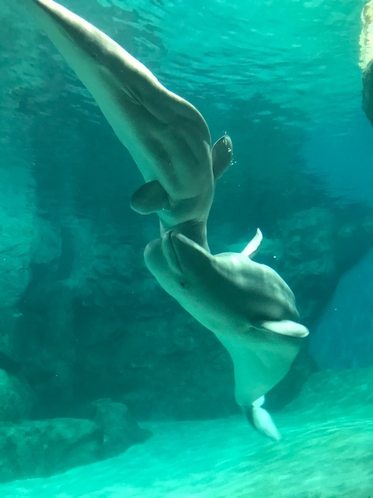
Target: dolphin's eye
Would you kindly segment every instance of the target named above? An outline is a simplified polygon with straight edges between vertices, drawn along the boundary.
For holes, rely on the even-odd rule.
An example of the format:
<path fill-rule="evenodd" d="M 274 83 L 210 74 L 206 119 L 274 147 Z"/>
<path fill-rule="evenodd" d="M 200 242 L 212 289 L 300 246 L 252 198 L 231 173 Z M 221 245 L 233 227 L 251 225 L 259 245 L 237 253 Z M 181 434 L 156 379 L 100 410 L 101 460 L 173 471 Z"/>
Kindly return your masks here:
<path fill-rule="evenodd" d="M 183 287 L 185 287 L 185 283 L 184 282 L 180 282 L 180 285 Z"/>

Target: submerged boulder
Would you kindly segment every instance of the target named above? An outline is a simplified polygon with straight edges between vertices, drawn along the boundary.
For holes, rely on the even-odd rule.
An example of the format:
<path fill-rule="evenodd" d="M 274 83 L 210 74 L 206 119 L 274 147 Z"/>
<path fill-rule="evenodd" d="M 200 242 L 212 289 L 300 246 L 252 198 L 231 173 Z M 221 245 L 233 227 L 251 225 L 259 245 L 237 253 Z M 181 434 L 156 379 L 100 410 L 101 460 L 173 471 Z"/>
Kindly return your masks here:
<path fill-rule="evenodd" d="M 19 400 L 13 391 L 13 398 L 10 397 L 0 411 L 0 415 L 4 417 L 7 416 L 7 421 L 0 421 L 0 482 L 12 480 L 46 477 L 63 472 L 71 468 L 93 463 L 101 460 L 119 455 L 128 449 L 131 446 L 146 441 L 152 435 L 151 431 L 140 428 L 124 403 L 113 402 L 109 399 L 98 400 L 91 405 L 91 413 L 87 416 L 94 417 L 94 420 L 89 420 L 86 418 L 56 418 L 47 420 L 27 420 L 15 424 L 8 420 L 24 414 L 24 405 L 18 406 Z M 16 386 L 15 380 L 7 379 L 5 372 L 0 372 L 0 402 L 3 403 L 2 395 L 2 386 Z M 11 405 L 9 399 L 12 399 L 15 404 Z"/>
<path fill-rule="evenodd" d="M 34 399 L 33 393 L 27 384 L 22 381 L 15 376 L 9 374 L 3 370 L 0 370 L 0 421 L 6 421 L 13 422 L 22 420 L 30 415 Z"/>
<path fill-rule="evenodd" d="M 97 409 L 95 420 L 102 429 L 104 434 L 104 457 L 112 457 L 122 453 L 134 444 L 141 443 L 148 439 L 152 435 L 151 431 L 141 428 L 132 416 L 125 404 L 111 401 L 110 399 L 102 399 L 95 402 Z"/>
<path fill-rule="evenodd" d="M 19 424 L 3 423 L 0 427 L 0 481 L 4 481 L 40 477 L 47 477 L 57 473 L 63 472 L 70 468 L 91 463 L 102 458 L 103 433 L 99 425 L 92 421 L 75 419 L 52 419 L 39 421 L 26 421 Z"/>

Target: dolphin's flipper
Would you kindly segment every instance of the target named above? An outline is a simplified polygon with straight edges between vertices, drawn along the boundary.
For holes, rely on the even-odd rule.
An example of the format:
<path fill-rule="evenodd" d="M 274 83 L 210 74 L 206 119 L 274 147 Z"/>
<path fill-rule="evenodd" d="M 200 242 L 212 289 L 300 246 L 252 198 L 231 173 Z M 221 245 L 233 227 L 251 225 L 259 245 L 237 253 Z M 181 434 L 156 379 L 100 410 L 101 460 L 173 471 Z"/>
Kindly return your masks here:
<path fill-rule="evenodd" d="M 247 245 L 242 252 L 242 255 L 248 257 L 253 258 L 258 251 L 261 243 L 263 239 L 263 237 L 262 233 L 259 228 L 258 228 L 254 237 Z"/>
<path fill-rule="evenodd" d="M 309 333 L 308 329 L 304 326 L 296 322 L 289 320 L 282 320 L 280 321 L 266 321 L 260 323 L 260 328 L 282 335 L 293 337 L 302 338 L 306 337 Z"/>
<path fill-rule="evenodd" d="M 277 441 L 281 440 L 282 436 L 275 425 L 270 415 L 262 406 L 265 400 L 264 396 L 261 396 L 260 398 L 253 402 L 250 413 L 250 409 L 246 409 L 245 413 L 249 421 L 256 430 L 261 433 Z"/>
<path fill-rule="evenodd" d="M 232 141 L 228 135 L 224 135 L 218 140 L 217 140 L 213 146 L 212 151 L 213 171 L 215 180 L 219 179 L 226 170 L 230 165 L 232 160 L 233 150 Z"/>
<path fill-rule="evenodd" d="M 163 209 L 170 209 L 170 202 L 167 193 L 158 181 L 154 180 L 143 185 L 132 195 L 130 203 L 132 209 L 141 214 L 150 214 Z"/>

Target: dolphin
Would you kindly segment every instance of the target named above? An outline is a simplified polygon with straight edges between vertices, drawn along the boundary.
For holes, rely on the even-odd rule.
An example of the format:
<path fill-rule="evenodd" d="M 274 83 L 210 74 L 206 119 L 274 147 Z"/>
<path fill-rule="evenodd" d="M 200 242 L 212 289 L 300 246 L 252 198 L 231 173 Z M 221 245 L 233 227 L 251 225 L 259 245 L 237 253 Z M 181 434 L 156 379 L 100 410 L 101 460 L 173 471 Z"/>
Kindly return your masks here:
<path fill-rule="evenodd" d="M 302 339 L 308 335 L 308 329 L 297 322 L 299 316 L 292 291 L 280 276 L 268 266 L 254 262 L 251 258 L 256 254 L 261 242 L 263 234 L 258 230 L 254 238 L 241 253 L 229 252 L 213 255 L 190 239 L 175 231 L 168 231 L 162 238 L 151 241 L 146 247 L 144 256 L 146 265 L 164 290 L 177 300 L 184 309 L 203 325 L 215 334 L 231 356 L 234 368 L 235 388 L 235 397 L 250 423 L 259 431 L 275 439 L 280 439 L 280 435 L 270 416 L 262 407 L 264 395 L 285 376 L 300 348 Z"/>
<path fill-rule="evenodd" d="M 207 249 L 206 224 L 214 194 L 215 182 L 230 164 L 232 156 L 232 142 L 227 135 L 220 138 L 212 148 L 209 128 L 200 112 L 190 103 L 165 88 L 145 66 L 109 37 L 88 22 L 52 0 L 27 0 L 42 28 L 69 65 L 89 91 L 122 144 L 128 149 L 146 182 L 132 196 L 131 205 L 134 210 L 142 214 L 157 213 L 160 219 L 161 235 L 170 229 L 179 231 Z"/>

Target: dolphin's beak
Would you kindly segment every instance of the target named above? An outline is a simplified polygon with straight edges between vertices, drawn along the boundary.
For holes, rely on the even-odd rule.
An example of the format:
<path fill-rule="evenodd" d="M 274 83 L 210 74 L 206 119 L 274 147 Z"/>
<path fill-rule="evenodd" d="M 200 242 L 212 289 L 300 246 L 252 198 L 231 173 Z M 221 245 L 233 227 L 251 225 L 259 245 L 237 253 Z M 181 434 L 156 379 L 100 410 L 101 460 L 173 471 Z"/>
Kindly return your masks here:
<path fill-rule="evenodd" d="M 207 260 L 211 258 L 211 254 L 198 244 L 181 233 L 174 231 L 169 231 L 164 235 L 162 243 L 163 252 L 168 263 L 171 268 L 180 275 L 183 275 L 192 271 L 193 273 L 198 272 L 198 268 L 203 267 L 207 264 Z"/>
<path fill-rule="evenodd" d="M 172 271 L 179 275 L 183 275 L 183 272 L 177 252 L 175 248 L 175 234 L 173 231 L 169 231 L 164 234 L 162 241 L 162 247 L 163 253 L 166 259 L 168 264 Z"/>

